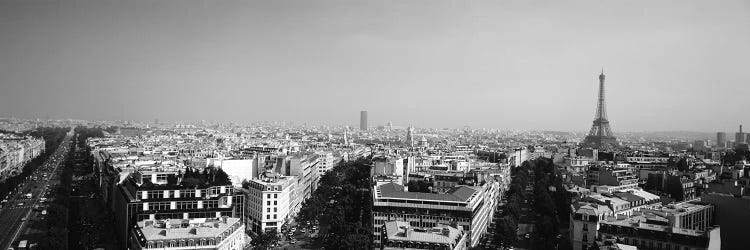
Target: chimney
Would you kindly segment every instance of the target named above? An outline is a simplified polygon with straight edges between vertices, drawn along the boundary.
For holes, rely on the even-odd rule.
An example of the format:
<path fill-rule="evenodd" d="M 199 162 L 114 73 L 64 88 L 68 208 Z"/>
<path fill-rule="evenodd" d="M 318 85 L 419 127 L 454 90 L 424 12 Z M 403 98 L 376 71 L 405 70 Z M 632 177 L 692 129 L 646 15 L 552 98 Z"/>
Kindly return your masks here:
<path fill-rule="evenodd" d="M 442 235 L 447 237 L 450 236 L 450 229 L 446 228 L 443 228 L 442 231 Z"/>

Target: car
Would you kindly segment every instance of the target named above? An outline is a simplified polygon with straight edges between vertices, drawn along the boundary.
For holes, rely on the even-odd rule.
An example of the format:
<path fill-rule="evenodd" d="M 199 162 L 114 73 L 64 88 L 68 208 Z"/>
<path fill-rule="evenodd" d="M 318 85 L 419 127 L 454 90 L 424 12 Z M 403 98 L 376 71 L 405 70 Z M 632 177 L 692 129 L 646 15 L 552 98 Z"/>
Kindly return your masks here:
<path fill-rule="evenodd" d="M 19 206 L 19 207 L 24 205 L 24 203 L 22 202 L 18 203 L 17 206 Z"/>
<path fill-rule="evenodd" d="M 290 244 L 296 244 L 296 239 L 292 239 L 290 242 Z"/>

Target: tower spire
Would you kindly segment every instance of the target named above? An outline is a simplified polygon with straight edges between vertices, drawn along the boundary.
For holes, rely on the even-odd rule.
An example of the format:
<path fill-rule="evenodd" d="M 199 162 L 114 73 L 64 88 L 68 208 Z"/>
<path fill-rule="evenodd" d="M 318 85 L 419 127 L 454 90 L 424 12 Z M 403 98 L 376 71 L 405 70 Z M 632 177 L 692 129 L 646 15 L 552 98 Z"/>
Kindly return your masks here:
<path fill-rule="evenodd" d="M 606 112 L 605 87 L 605 78 L 602 67 L 599 77 L 599 87 L 596 112 L 592 127 L 588 135 L 585 139 L 585 143 L 600 148 L 608 144 L 617 144 L 616 140 L 611 131 Z"/>

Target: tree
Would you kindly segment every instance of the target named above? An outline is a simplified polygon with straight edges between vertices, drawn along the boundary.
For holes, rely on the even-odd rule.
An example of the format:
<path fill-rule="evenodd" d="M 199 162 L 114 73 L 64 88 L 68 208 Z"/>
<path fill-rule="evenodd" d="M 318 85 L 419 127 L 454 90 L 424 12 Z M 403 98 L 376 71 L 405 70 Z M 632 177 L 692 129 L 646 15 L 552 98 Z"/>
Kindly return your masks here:
<path fill-rule="evenodd" d="M 515 219 L 507 215 L 500 218 L 496 224 L 493 241 L 493 245 L 504 246 L 509 246 L 513 244 L 516 238 L 517 226 Z"/>
<path fill-rule="evenodd" d="M 274 244 L 278 242 L 280 238 L 279 237 L 276 231 L 272 230 L 270 230 L 262 233 L 255 238 L 251 241 L 251 245 L 258 247 L 262 249 L 268 249 Z"/>

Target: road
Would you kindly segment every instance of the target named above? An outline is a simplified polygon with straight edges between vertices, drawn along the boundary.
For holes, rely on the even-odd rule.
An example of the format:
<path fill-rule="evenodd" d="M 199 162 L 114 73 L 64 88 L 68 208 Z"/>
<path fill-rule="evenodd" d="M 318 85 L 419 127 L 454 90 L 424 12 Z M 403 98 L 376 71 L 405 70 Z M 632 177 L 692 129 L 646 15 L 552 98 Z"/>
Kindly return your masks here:
<path fill-rule="evenodd" d="M 71 138 L 73 134 L 73 130 L 71 130 L 60 144 L 53 154 L 51 154 L 42 166 L 41 166 L 18 187 L 6 197 L 3 199 L 7 200 L 0 211 L 0 230 L 0 249 L 8 249 L 17 239 L 28 222 L 22 218 L 29 218 L 33 211 L 33 208 L 37 205 L 42 204 L 41 200 L 48 188 L 50 181 L 56 174 L 60 165 L 62 165 L 70 147 Z M 32 199 L 24 197 L 27 193 L 32 193 Z"/>

